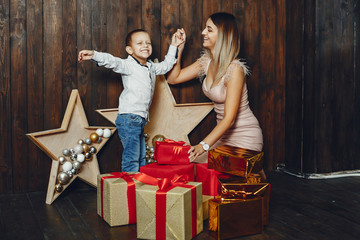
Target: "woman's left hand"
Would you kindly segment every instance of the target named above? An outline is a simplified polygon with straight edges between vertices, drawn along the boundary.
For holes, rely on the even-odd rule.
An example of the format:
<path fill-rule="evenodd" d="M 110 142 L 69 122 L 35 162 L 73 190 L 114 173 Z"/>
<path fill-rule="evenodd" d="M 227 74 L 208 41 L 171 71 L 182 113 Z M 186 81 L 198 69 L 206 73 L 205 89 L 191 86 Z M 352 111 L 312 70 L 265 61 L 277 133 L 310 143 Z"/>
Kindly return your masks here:
<path fill-rule="evenodd" d="M 194 162 L 197 158 L 199 156 L 205 152 L 201 144 L 197 144 L 199 145 L 191 146 L 191 147 L 189 151 L 189 160 L 190 162 Z"/>

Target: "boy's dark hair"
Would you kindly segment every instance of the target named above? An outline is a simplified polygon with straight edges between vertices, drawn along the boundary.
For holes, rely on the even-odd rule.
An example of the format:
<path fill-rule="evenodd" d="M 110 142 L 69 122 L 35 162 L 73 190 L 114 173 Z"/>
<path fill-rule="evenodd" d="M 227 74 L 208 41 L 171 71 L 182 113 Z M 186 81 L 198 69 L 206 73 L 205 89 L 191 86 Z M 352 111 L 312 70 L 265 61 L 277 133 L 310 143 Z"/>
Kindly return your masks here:
<path fill-rule="evenodd" d="M 129 46 L 131 41 L 131 38 L 133 34 L 139 32 L 143 32 L 147 33 L 148 32 L 143 29 L 136 29 L 132 31 L 127 34 L 125 41 L 126 46 Z"/>

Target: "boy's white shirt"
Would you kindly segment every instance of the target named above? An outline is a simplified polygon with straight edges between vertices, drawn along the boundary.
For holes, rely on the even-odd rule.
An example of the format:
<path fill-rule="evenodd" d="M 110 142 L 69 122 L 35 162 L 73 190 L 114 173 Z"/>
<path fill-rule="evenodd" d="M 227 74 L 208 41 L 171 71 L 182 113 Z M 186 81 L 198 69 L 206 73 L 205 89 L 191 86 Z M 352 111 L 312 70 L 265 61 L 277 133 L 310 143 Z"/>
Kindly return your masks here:
<path fill-rule="evenodd" d="M 157 63 L 150 61 L 146 62 L 146 66 L 141 65 L 138 61 L 131 56 L 128 56 L 125 60 L 111 55 L 111 54 L 94 51 L 94 55 L 92 59 L 96 62 L 98 66 L 103 66 L 111 69 L 115 72 L 121 74 L 124 88 L 119 98 L 119 107 L 118 105 L 119 114 L 127 113 L 136 114 L 148 120 L 149 116 L 149 109 L 154 92 L 156 77 L 156 75 L 163 75 L 172 69 L 177 60 L 176 57 L 177 47 L 170 45 L 168 52 L 165 57 L 164 61 Z"/>

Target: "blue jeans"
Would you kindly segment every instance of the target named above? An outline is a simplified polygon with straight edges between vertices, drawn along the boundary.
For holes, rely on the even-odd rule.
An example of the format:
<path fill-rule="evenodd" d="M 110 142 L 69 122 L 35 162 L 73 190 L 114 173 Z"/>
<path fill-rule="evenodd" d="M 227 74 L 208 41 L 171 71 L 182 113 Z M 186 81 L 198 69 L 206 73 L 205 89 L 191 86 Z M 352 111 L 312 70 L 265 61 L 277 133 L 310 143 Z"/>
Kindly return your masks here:
<path fill-rule="evenodd" d="M 144 118 L 138 115 L 132 114 L 118 114 L 115 123 L 117 127 L 118 133 L 123 146 L 122 161 L 122 172 L 138 172 L 140 167 L 145 165 L 146 146 L 145 144 L 144 129 L 146 122 Z"/>

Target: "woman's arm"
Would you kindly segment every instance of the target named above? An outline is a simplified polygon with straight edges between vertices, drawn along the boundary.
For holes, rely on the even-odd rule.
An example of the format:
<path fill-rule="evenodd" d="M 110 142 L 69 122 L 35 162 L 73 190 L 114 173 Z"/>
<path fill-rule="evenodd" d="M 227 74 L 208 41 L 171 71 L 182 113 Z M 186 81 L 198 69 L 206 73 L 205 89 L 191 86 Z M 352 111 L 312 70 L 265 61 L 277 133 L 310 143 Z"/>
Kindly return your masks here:
<path fill-rule="evenodd" d="M 185 82 L 193 79 L 196 78 L 199 72 L 200 65 L 199 65 L 198 61 L 197 61 L 186 67 L 182 69 L 181 68 L 181 59 L 186 39 L 186 35 L 184 30 L 182 29 L 178 29 L 177 34 L 182 37 L 183 43 L 178 46 L 178 57 L 177 61 L 172 70 L 168 73 L 167 78 L 167 82 L 170 84 L 177 84 Z"/>
<path fill-rule="evenodd" d="M 237 67 L 231 66 L 234 68 L 226 84 L 227 90 L 224 109 L 224 117 L 209 134 L 203 141 L 204 142 L 211 146 L 217 142 L 222 136 L 233 124 L 237 116 L 242 94 L 243 87 L 245 78 L 243 69 L 241 67 Z M 205 152 L 201 144 L 197 144 L 199 145 L 192 146 L 190 150 L 190 161 L 194 161 L 200 155 Z"/>

